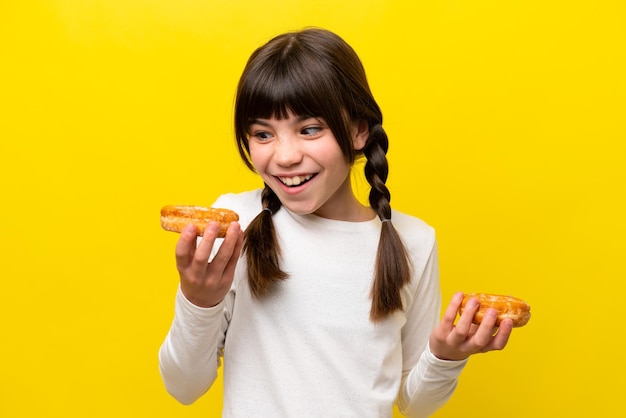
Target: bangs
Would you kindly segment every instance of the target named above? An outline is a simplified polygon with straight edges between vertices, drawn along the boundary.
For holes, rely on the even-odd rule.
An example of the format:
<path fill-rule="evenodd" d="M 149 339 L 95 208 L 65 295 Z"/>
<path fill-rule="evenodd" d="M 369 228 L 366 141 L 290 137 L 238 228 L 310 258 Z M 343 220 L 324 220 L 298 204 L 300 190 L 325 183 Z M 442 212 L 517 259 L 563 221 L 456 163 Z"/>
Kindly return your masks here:
<path fill-rule="evenodd" d="M 240 112 L 237 119 L 239 123 L 249 124 L 251 120 L 259 118 L 265 119 L 274 117 L 278 119 L 288 118 L 290 112 L 299 116 L 305 115 L 324 118 L 330 123 L 329 118 L 344 106 L 340 101 L 341 96 L 337 86 L 332 81 L 332 75 L 326 73 L 320 68 L 311 68 L 316 64 L 303 62 L 296 60 L 290 62 L 278 62 L 278 65 L 269 65 L 265 68 L 260 68 L 255 77 L 249 77 L 241 87 L 237 109 Z"/>

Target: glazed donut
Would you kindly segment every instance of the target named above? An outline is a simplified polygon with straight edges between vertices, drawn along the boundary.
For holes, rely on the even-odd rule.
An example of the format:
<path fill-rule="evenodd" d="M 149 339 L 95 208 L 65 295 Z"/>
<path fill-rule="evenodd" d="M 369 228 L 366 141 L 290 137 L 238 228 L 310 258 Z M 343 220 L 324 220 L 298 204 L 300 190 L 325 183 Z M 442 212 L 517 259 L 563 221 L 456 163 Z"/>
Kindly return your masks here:
<path fill-rule="evenodd" d="M 480 304 L 479 309 L 473 319 L 473 323 L 477 324 L 481 323 L 488 308 L 494 308 L 498 313 L 498 317 L 495 324 L 498 325 L 506 318 L 510 318 L 513 322 L 513 327 L 520 327 L 526 325 L 530 318 L 530 306 L 524 301 L 518 298 L 511 296 L 491 294 L 481 293 L 469 293 L 464 296 L 459 312 L 461 315 L 470 298 L 477 298 Z"/>
<path fill-rule="evenodd" d="M 224 238 L 230 223 L 239 220 L 238 214 L 231 210 L 222 208 L 212 208 L 199 206 L 177 205 L 169 205 L 161 208 L 161 225 L 164 230 L 181 233 L 186 225 L 193 223 L 196 227 L 197 236 L 202 236 L 206 227 L 210 222 L 214 221 L 219 223 L 219 228 L 218 237 Z"/>

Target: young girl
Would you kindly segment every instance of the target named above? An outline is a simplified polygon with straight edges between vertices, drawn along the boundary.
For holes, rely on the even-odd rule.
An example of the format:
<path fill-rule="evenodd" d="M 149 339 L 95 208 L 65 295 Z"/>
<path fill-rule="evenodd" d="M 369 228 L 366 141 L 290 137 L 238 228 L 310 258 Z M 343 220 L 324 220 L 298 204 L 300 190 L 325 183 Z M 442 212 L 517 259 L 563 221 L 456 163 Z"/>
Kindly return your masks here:
<path fill-rule="evenodd" d="M 263 190 L 221 196 L 213 206 L 233 209 L 240 214 L 240 223 L 232 223 L 224 240 L 216 240 L 217 225 L 210 226 L 197 244 L 194 225 L 185 228 L 176 246 L 176 260 L 180 278 L 173 323 L 159 353 L 160 367 L 167 390 L 182 403 L 192 403 L 212 386 L 223 357 L 224 417 L 391 417 L 394 402 L 407 417 L 427 417 L 447 401 L 470 354 L 505 348 L 513 325 L 505 320 L 494 336 L 495 314 L 492 310 L 480 326 L 470 324 L 478 305 L 474 299 L 455 324 L 463 293 L 456 293 L 439 322 L 441 308 L 436 239 L 432 228 L 419 219 L 390 209 L 390 193 L 386 186 L 388 138 L 382 126 L 382 114 L 371 93 L 362 64 L 352 48 L 335 34 L 318 28 L 278 35 L 252 54 L 239 81 L 235 107 L 235 130 L 240 154 L 247 165 L 265 181 Z M 365 175 L 371 187 L 368 206 L 361 204 L 353 193 L 349 171 L 357 158 L 365 156 Z"/>

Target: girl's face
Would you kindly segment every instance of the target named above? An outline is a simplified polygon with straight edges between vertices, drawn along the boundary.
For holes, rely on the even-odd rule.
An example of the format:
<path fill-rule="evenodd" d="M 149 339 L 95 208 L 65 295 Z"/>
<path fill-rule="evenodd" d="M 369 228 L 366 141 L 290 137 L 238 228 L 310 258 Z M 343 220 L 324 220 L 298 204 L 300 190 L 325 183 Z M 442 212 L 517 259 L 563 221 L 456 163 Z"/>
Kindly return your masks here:
<path fill-rule="evenodd" d="M 252 163 L 265 182 L 274 192 L 286 208 L 297 214 L 314 214 L 325 218 L 350 221 L 368 220 L 371 215 L 357 200 L 353 194 L 350 179 L 350 166 L 342 152 L 332 132 L 323 119 L 311 116 L 290 114 L 287 119 L 256 119 L 249 125 L 249 149 Z M 355 125 L 351 132 L 355 149 L 361 149 L 365 144 L 368 134 L 367 129 L 360 129 Z"/>

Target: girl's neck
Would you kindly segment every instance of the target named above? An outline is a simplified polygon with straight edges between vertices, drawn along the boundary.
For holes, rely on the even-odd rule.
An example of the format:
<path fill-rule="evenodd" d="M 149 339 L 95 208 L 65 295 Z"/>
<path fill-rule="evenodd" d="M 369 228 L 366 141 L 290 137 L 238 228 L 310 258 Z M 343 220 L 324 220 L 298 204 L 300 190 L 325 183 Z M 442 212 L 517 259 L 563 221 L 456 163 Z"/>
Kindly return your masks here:
<path fill-rule="evenodd" d="M 335 220 L 351 222 L 363 222 L 372 220 L 376 215 L 372 208 L 361 203 L 352 195 L 351 201 L 344 202 L 340 205 L 333 205 L 332 211 L 329 211 L 327 206 L 321 208 L 312 214 L 320 217 Z"/>

